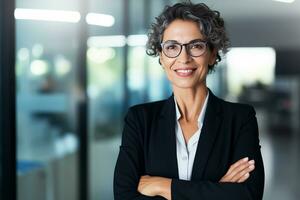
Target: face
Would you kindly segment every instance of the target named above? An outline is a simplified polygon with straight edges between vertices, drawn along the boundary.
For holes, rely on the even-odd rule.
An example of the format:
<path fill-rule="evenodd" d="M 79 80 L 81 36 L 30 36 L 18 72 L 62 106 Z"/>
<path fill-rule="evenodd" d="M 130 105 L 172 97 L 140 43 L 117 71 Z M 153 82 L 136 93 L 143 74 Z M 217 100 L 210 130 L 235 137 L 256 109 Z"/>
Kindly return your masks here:
<path fill-rule="evenodd" d="M 216 51 L 211 51 L 207 46 L 205 52 L 201 56 L 195 57 L 189 55 L 186 50 L 187 46 L 183 46 L 181 52 L 178 56 L 174 58 L 170 58 L 166 56 L 162 51 L 160 54 L 160 61 L 170 82 L 171 82 L 173 89 L 180 88 L 196 88 L 202 85 L 206 85 L 206 78 L 208 71 L 208 65 L 214 65 L 216 58 Z M 190 21 L 179 20 L 175 20 L 165 29 L 163 37 L 163 42 L 170 41 L 177 42 L 181 44 L 185 44 L 198 39 L 205 40 L 196 22 Z"/>

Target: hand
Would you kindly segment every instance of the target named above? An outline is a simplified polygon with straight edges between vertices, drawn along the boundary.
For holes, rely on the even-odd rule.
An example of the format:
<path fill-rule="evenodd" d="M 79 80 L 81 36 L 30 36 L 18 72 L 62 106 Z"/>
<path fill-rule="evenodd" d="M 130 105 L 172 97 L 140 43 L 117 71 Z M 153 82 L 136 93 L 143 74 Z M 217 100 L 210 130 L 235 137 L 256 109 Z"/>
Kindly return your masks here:
<path fill-rule="evenodd" d="M 149 196 L 161 196 L 169 200 L 171 199 L 171 179 L 162 177 L 158 177 L 146 175 L 141 177 L 139 183 L 138 188 L 138 192 L 139 192 L 144 195 Z"/>
<path fill-rule="evenodd" d="M 225 182 L 240 183 L 246 181 L 250 176 L 250 172 L 254 170 L 255 166 L 253 165 L 255 164 L 254 160 L 252 160 L 248 161 L 248 157 L 247 157 L 237 161 L 236 163 L 232 164 L 227 172 L 221 179 L 219 182 Z"/>

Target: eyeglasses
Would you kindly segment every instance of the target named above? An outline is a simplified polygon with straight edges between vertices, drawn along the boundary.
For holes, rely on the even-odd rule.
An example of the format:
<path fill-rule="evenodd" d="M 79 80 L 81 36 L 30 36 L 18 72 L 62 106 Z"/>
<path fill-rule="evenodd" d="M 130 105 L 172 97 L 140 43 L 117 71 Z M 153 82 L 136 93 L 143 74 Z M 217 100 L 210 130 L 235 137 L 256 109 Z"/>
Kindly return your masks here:
<path fill-rule="evenodd" d="M 176 42 L 178 41 L 169 40 L 165 42 L 161 43 L 162 50 L 165 55 L 170 58 L 174 58 L 180 55 L 180 54 L 182 50 L 183 46 L 185 46 L 187 54 L 193 57 L 198 57 L 202 55 L 206 50 L 207 42 L 200 39 L 196 39 L 188 43 L 183 44 Z"/>

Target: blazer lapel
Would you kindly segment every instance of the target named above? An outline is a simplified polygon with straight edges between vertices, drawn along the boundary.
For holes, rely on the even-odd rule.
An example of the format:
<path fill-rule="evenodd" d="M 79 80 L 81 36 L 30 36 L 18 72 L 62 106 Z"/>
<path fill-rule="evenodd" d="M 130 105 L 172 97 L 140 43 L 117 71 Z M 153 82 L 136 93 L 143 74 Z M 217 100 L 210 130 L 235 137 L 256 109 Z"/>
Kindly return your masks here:
<path fill-rule="evenodd" d="M 192 173 L 191 180 L 199 180 L 203 178 L 203 173 L 205 169 L 206 164 L 215 141 L 218 131 L 217 131 L 221 122 L 221 112 L 219 99 L 213 95 L 213 94 L 209 89 L 209 95 L 208 104 L 206 110 L 204 121 L 196 152 Z"/>
<path fill-rule="evenodd" d="M 174 98 L 173 94 L 166 102 L 162 110 L 160 115 L 159 122 L 161 129 L 160 128 L 161 140 L 158 142 L 162 142 L 164 144 L 158 145 L 163 147 L 161 150 L 161 154 L 167 155 L 163 157 L 166 159 L 164 163 L 168 163 L 166 167 L 167 167 L 168 172 L 169 176 L 173 178 L 177 178 L 179 177 L 178 172 L 177 155 L 176 150 L 176 138 L 175 131 L 176 115 Z"/>

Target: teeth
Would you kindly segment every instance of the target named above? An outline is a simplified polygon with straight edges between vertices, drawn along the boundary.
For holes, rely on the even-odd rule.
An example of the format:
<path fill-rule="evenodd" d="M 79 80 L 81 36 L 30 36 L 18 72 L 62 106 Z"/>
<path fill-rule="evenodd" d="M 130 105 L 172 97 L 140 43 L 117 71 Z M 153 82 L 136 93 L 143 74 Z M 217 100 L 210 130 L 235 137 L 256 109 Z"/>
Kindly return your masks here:
<path fill-rule="evenodd" d="M 187 70 L 176 70 L 177 72 L 182 73 L 189 73 L 193 71 L 194 70 L 189 70 L 191 69 Z"/>

